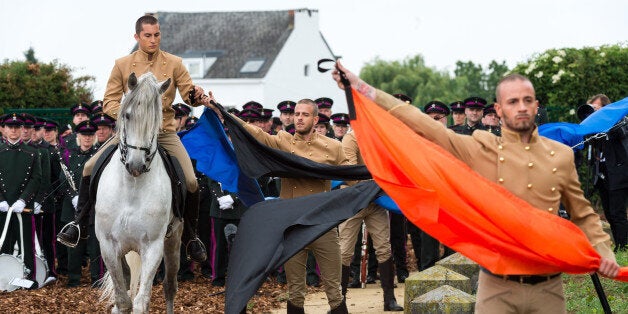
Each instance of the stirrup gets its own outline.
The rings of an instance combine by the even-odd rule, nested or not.
[[[70,222],[64,226],[62,228],[57,236],[57,241],[68,247],[73,248],[75,248],[78,244],[81,238],[81,228],[79,224],[73,221],[71,222]],[[76,242],[70,242],[66,241],[60,237],[59,238],[59,234],[61,234],[65,232],[71,225],[73,225],[77,227],[78,231],[78,236]]]
[[[197,260],[193,259],[192,258],[189,252],[190,252],[190,245],[195,242],[199,244],[200,247],[205,253],[207,255],[207,251],[205,246],[203,242],[197,237],[195,237],[189,241],[188,242],[185,247],[185,251],[187,260],[190,261],[195,261]],[[204,260],[202,261],[197,261],[199,262],[203,262]],[[207,256],[206,257],[205,259],[207,259]]]

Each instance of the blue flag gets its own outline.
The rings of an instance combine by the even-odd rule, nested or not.
[[[573,147],[583,142],[584,136],[608,131],[612,127],[625,116],[628,115],[628,97],[621,100],[605,106],[594,112],[579,124],[575,124],[562,122],[544,124],[539,127],[539,134],[567,145]],[[574,149],[582,149],[584,146],[580,145]]]
[[[179,133],[182,142],[191,158],[197,160],[197,170],[201,172],[213,180],[221,183],[223,189],[232,192],[237,193],[241,200],[249,207],[256,203],[264,200],[262,193],[257,181],[241,173],[232,144],[227,137],[222,125],[216,114],[210,110],[206,109],[192,129]]]

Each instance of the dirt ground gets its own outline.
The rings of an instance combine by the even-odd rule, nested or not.
[[[0,313],[110,313],[110,307],[98,301],[100,295],[98,290],[90,286],[88,269],[86,266],[83,270],[83,279],[80,286],[75,288],[66,288],[67,277],[61,276],[59,280],[40,289],[32,290],[18,290],[11,292],[0,292]],[[224,313],[224,287],[213,287],[210,280],[202,276],[199,272],[195,272],[195,278],[189,281],[181,282],[175,300],[175,313]],[[249,302],[248,313],[285,313],[287,290],[286,285],[278,284],[274,279],[264,283],[253,298]],[[347,296],[349,313],[383,313],[383,296],[378,280],[376,284],[370,284],[364,289],[349,289]],[[326,313],[329,309],[323,288],[308,287],[308,291],[305,306],[306,313]],[[163,295],[162,284],[157,284],[152,288],[150,313],[165,313],[165,301]],[[416,270],[416,264],[411,246],[408,244],[408,267],[411,272]],[[398,284],[395,293],[398,303],[403,304],[404,284]]]

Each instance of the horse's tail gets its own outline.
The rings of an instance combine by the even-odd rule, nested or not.
[[[139,280],[141,269],[141,259],[138,253],[134,251],[131,251],[125,255],[127,264],[128,264],[130,272],[130,276],[129,289],[130,299],[134,300],[135,296],[137,293],[139,285]],[[100,285],[100,289],[101,295],[98,302],[105,302],[110,305],[113,305],[115,302],[115,292],[112,278],[108,270],[105,274],[98,282]]]

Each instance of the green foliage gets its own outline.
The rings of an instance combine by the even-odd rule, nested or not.
[[[564,275],[563,278],[567,309],[568,313],[604,313],[591,279],[589,275]],[[628,313],[628,284],[621,282],[605,278],[600,276],[600,280],[613,313]],[[628,252],[624,251],[616,254],[618,264],[624,266],[628,265]]]
[[[425,61],[420,54],[401,61],[393,61],[389,62],[378,59],[368,63],[363,68],[359,76],[373,86],[392,94],[397,93],[404,93],[413,99],[413,104],[420,107],[432,100],[439,100],[448,103],[464,99],[470,96],[481,96],[490,102],[493,98],[495,85],[508,69],[504,62],[500,63],[492,61],[486,71],[481,65],[477,65],[470,61],[465,62],[457,61],[453,77],[447,71],[443,71],[425,65]]]
[[[81,101],[90,102],[92,98],[92,89],[88,87],[89,83],[94,81],[94,77],[90,76],[73,77],[71,68],[56,61],[49,63],[38,63],[32,48],[25,52],[26,59],[31,61],[13,61],[5,60],[0,65],[0,109],[11,108],[49,108],[66,107],[70,104]]]
[[[628,90],[628,47],[625,43],[596,48],[592,47],[587,47],[580,49],[571,48],[551,49],[536,55],[526,62],[518,64],[511,72],[519,73],[528,77],[535,87],[537,97],[542,105],[547,105],[550,121],[578,122],[575,113],[577,107],[586,103],[587,99],[593,95],[602,93],[607,95],[613,101],[625,98]]]

